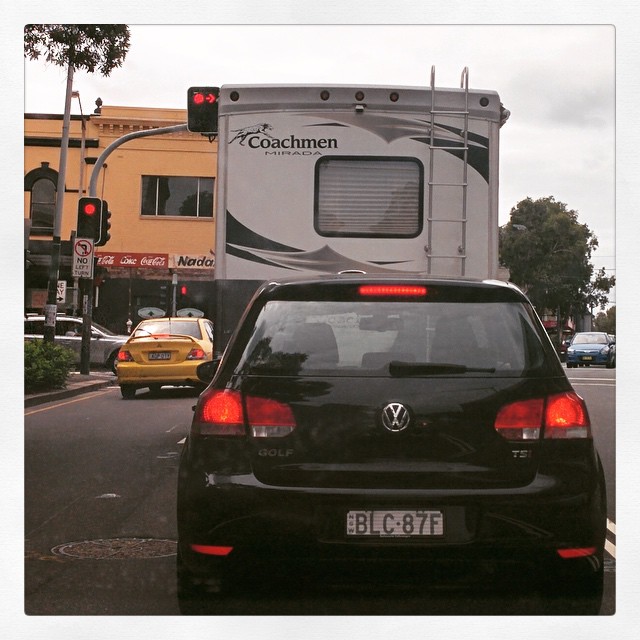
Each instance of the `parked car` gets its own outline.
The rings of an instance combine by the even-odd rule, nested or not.
[[[107,368],[115,373],[117,362],[117,355],[120,348],[127,340],[129,336],[116,334],[92,321],[90,345],[90,364]],[[83,318],[64,315],[57,315],[56,320],[54,343],[72,349],[75,355],[76,363],[80,363],[81,355]],[[43,315],[27,314],[25,318],[25,340],[43,340],[44,326],[45,319]]]
[[[552,340],[553,344],[556,346],[556,350],[561,361],[564,362],[566,361],[566,356],[568,345],[570,344],[571,338],[566,338],[562,340],[559,345],[556,341],[555,336]]]
[[[179,467],[177,584],[183,610],[202,596],[252,584],[292,571],[300,573],[336,564],[342,577],[382,563],[395,580],[420,566],[424,580],[437,573],[435,567],[474,569],[514,562],[561,590],[601,592],[606,515],[604,473],[593,441],[587,408],[570,384],[542,324],[523,293],[507,283],[384,278],[346,275],[266,284],[255,294],[221,360],[200,365],[199,374],[212,383],[200,394]]]
[[[118,353],[117,377],[123,399],[130,399],[134,397],[137,389],[148,387],[151,391],[156,392],[164,385],[183,386],[202,386],[195,368],[204,361],[211,360],[213,353],[213,326],[210,320],[200,317],[163,317],[144,320],[139,323]]]
[[[610,369],[616,367],[616,357],[615,336],[602,332],[580,332],[575,335],[567,349],[566,364],[567,368],[573,368],[579,366],[603,365]]]

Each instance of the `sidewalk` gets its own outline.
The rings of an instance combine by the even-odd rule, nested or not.
[[[95,371],[86,376],[77,372],[71,372],[68,378],[66,388],[62,389],[57,389],[45,392],[25,394],[25,408],[30,407],[44,403],[67,398],[103,388],[104,387],[117,384],[116,376],[112,373],[107,371]]]

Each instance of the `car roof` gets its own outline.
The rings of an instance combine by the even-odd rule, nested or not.
[[[327,283],[355,283],[382,282],[389,283],[394,282],[451,285],[465,287],[491,287],[508,289],[519,291],[521,290],[510,282],[495,280],[440,276],[436,277],[422,276],[418,274],[392,274],[386,273],[382,274],[353,272],[344,272],[337,274],[323,274],[315,276],[298,276],[266,281],[263,285],[269,287],[290,285],[294,286],[313,285]]]
[[[46,317],[42,314],[38,314],[28,313],[24,317],[25,321],[28,320],[42,320]],[[56,319],[69,319],[78,321],[82,321],[82,318],[65,314],[56,313]]]
[[[312,276],[299,276],[267,281],[263,283],[256,293],[256,296],[274,294],[284,289],[320,288],[334,285],[346,287],[361,284],[375,283],[394,284],[418,284],[430,286],[442,286],[480,290],[502,291],[507,294],[512,293],[513,299],[527,302],[526,296],[518,287],[511,283],[497,280],[487,280],[467,278],[439,277],[420,276],[419,274],[370,274],[350,272],[346,273]]]
[[[169,317],[165,316],[160,316],[156,317],[150,318],[145,318],[140,321],[140,324],[150,322],[177,321],[184,322],[182,321],[192,322],[196,322],[200,320],[206,320],[206,318],[187,316],[182,317],[178,316],[173,316]]]

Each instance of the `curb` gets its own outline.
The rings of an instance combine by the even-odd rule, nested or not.
[[[114,384],[114,380],[106,380],[102,381],[90,381],[82,383],[76,383],[68,388],[34,394],[25,397],[24,407],[26,408],[49,402],[72,397],[100,389]]]

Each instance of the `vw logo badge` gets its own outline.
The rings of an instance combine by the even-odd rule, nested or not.
[[[383,426],[390,431],[395,432],[402,431],[408,427],[410,422],[410,414],[408,409],[402,403],[389,403],[382,409],[381,418]]]

